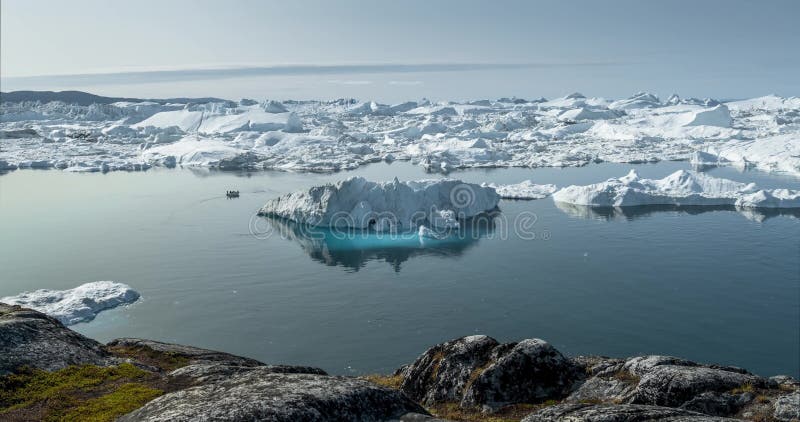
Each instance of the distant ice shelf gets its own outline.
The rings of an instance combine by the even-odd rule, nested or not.
[[[53,290],[43,289],[22,293],[18,295],[0,298],[0,302],[27,307],[39,311],[55,318],[66,325],[70,325],[93,320],[97,314],[105,310],[132,303],[139,299],[140,295],[128,285],[111,281],[96,281],[83,284],[75,288],[66,290]]]
[[[1,171],[23,168],[55,168],[81,172],[146,169],[153,166],[197,166],[230,169],[273,169],[291,171],[334,171],[351,169],[377,161],[408,160],[434,173],[481,167],[568,167],[603,161],[629,163],[692,159],[700,152],[715,165],[729,165],[800,175],[800,98],[771,96],[723,103],[712,99],[683,99],[674,94],[665,101],[650,93],[638,93],[626,99],[614,100],[574,94],[550,100],[490,99],[462,102],[411,101],[392,105],[350,100],[322,101],[255,101],[192,103],[120,102],[85,106],[55,102],[7,102],[0,105]]]

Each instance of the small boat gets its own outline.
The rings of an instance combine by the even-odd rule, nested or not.
[[[239,192],[238,190],[236,191],[226,191],[226,194],[227,198],[238,198],[239,196]]]

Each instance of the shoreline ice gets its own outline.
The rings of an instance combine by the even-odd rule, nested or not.
[[[30,308],[46,314],[57,319],[65,325],[72,325],[93,320],[97,314],[105,310],[132,303],[139,299],[140,294],[127,285],[111,281],[97,281],[83,284],[75,288],[66,290],[57,290],[41,289],[12,296],[0,298],[0,302],[12,305],[18,305]]]
[[[153,166],[197,166],[230,169],[304,171],[340,171],[379,161],[408,160],[432,172],[447,172],[460,169],[488,167],[574,167],[596,162],[638,163],[665,160],[691,160],[697,152],[716,156],[715,165],[735,165],[800,176],[800,98],[765,97],[722,103],[715,100],[682,99],[674,95],[665,101],[645,92],[617,101],[572,94],[560,99],[531,101],[506,99],[459,102],[414,101],[393,105],[351,100],[321,101],[255,101],[164,104],[153,102],[123,102],[84,106],[59,102],[7,102],[0,105],[0,138],[4,138],[0,156],[0,171],[22,168],[51,168],[80,171],[144,170]]]
[[[714,177],[701,173],[682,170],[677,171],[661,179],[650,179],[642,178],[632,169],[626,176],[608,179],[607,181],[583,186],[573,185],[558,190],[552,195],[554,202],[596,207],[628,207],[649,205],[696,206],[734,206],[738,208],[800,208],[800,190],[778,189],[760,189],[753,183],[742,183]]]

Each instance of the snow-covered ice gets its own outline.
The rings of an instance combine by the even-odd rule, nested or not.
[[[96,281],[83,284],[75,288],[66,290],[53,290],[43,289],[22,293],[18,295],[0,298],[0,302],[27,307],[39,311],[55,318],[66,325],[70,325],[93,320],[99,312],[122,305],[133,303],[141,296],[128,285],[111,281]]]
[[[717,165],[733,165],[800,175],[800,98],[769,96],[723,103],[712,99],[681,98],[674,94],[665,101],[650,93],[638,93],[626,99],[614,100],[573,94],[551,100],[489,99],[461,102],[411,101],[393,105],[351,100],[321,101],[252,101],[173,104],[123,102],[85,106],[55,102],[3,103],[0,107],[0,135],[4,142],[0,154],[0,171],[18,168],[56,168],[76,171],[142,170],[154,166],[192,166],[299,171],[333,171],[350,169],[382,160],[408,160],[430,171],[444,172],[476,167],[568,167],[603,161],[629,163],[693,159],[698,152],[718,157],[703,156]]]
[[[608,179],[604,182],[583,186],[572,185],[556,191],[553,195],[553,201],[577,205],[604,207],[619,207],[651,205],[700,206],[734,206],[744,208],[800,208],[800,190],[778,189],[760,189],[753,183],[742,183],[710,176],[702,173],[680,170],[662,179],[646,179],[639,176],[634,169],[624,177]]]
[[[508,199],[523,199],[530,200],[546,198],[556,191],[556,186],[552,184],[546,184],[542,185],[533,183],[530,179],[516,184],[512,184],[500,185],[492,183],[483,183],[482,186],[494,188],[501,198]]]
[[[409,181],[373,182],[360,177],[353,177],[345,180],[291,193],[271,200],[259,211],[260,215],[288,219],[298,223],[316,226],[368,229],[380,232],[417,230],[420,225],[441,229],[456,229],[465,220],[493,210],[497,207],[500,197],[494,189],[451,179]]]

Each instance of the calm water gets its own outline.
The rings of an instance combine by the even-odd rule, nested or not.
[[[352,172],[329,175],[267,172],[252,174],[183,170],[156,170],[139,173],[75,174],[53,171],[16,171],[0,177],[0,297],[38,288],[65,289],[93,280],[114,280],[130,284],[143,295],[135,305],[102,313],[94,322],[74,326],[78,331],[102,341],[124,336],[137,336],[230,351],[269,362],[317,365],[333,373],[386,372],[411,361],[429,345],[463,335],[482,332],[504,341],[539,336],[566,353],[623,356],[648,353],[672,354],[701,361],[742,366],[764,375],[800,374],[800,222],[797,215],[742,213],[731,210],[641,208],[624,212],[556,207],[551,199],[501,202],[504,221],[513,222],[520,213],[535,213],[534,240],[502,235],[503,224],[462,242],[429,242],[422,246],[416,238],[394,243],[372,238],[351,242],[334,239],[310,239],[288,225],[269,226],[252,215],[263,203],[281,193],[353,175],[382,180],[438,177],[406,163],[372,165]],[[531,177],[538,183],[590,183],[625,174],[633,166],[645,177],[662,177],[688,164],[670,162],[653,165],[593,165],[576,169],[519,169],[463,171],[452,175],[467,181],[517,182]],[[770,187],[800,188],[798,179],[716,168],[711,174]],[[239,188],[240,199],[226,200],[224,191]],[[253,228],[273,230],[270,236],[252,236]]]

